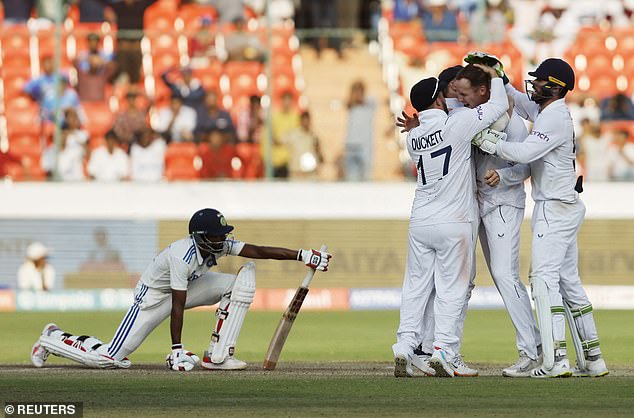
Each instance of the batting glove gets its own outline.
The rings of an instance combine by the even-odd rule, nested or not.
[[[172,347],[172,353],[167,356],[166,360],[166,364],[169,369],[176,371],[191,371],[195,367],[199,360],[199,358],[194,354],[188,351],[184,350],[182,344],[173,344]]]
[[[475,51],[469,53],[465,56],[464,61],[470,64],[482,64],[490,67],[494,69],[497,73],[499,77],[503,79],[505,85],[509,82],[509,80],[504,71],[504,68],[502,63],[498,57],[494,55],[479,51]]]
[[[499,132],[489,128],[487,128],[474,136],[471,142],[480,149],[486,153],[492,155],[496,153],[496,146],[498,141],[502,141],[506,140],[507,134],[503,132]]]
[[[326,252],[322,252],[314,249],[307,250],[299,249],[297,256],[297,260],[302,261],[310,268],[322,271],[327,271],[330,259],[332,255]]]

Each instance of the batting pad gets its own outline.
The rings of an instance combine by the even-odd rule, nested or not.
[[[227,356],[233,356],[236,343],[246,314],[253,300],[255,293],[255,265],[252,261],[244,265],[238,273],[231,294],[228,306],[226,306],[218,317],[214,336],[217,340],[210,351],[212,363],[222,363]]]
[[[123,366],[115,364],[114,359],[101,354],[96,350],[91,349],[96,345],[104,346],[101,341],[93,337],[89,337],[82,340],[75,336],[59,338],[60,337],[42,335],[40,338],[40,344],[48,351],[54,355],[68,359],[93,368],[114,368]]]
[[[543,357],[543,365],[546,370],[551,370],[554,366],[554,345],[553,328],[551,308],[547,285],[544,280],[536,277],[531,277],[531,292],[535,305],[536,314],[540,329]]]
[[[586,362],[585,355],[582,344],[582,339],[578,328],[574,318],[570,307],[565,299],[563,304],[564,310],[569,327],[574,347],[578,366],[582,369],[586,369]]]

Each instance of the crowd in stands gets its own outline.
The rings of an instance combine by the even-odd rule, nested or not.
[[[302,105],[301,61],[297,53],[298,44],[292,21],[294,7],[290,0],[271,1],[271,10],[274,21],[270,39],[262,25],[264,2],[251,1],[105,0],[63,0],[63,8],[49,7],[55,2],[3,0],[3,27],[0,43],[2,51],[2,110],[5,117],[0,142],[0,174],[19,180],[38,180],[49,178],[71,181],[90,179],[105,181],[148,181],[209,178],[263,178],[266,158],[272,160],[274,178],[313,178],[321,159],[317,137],[312,133],[309,112]],[[271,79],[267,79],[264,66],[267,46],[271,47]],[[271,106],[271,131],[265,128],[266,106]],[[64,22],[61,34],[55,31],[55,21]]]
[[[396,82],[386,82],[398,97],[423,76],[438,74],[445,67],[459,63],[467,51],[481,48],[500,56],[513,83],[522,89],[526,71],[548,56],[562,56],[574,66],[578,81],[570,101],[576,125],[579,167],[588,180],[634,180],[634,104],[634,0],[485,0],[322,0],[271,0],[268,17],[262,0],[65,0],[61,9],[47,0],[2,0],[0,119],[0,176],[21,180],[117,180],[148,181],[190,179],[254,179],[264,177],[268,161],[274,178],[314,179],[323,160],[305,101],[295,25],[304,28],[380,27],[379,19],[387,23],[387,39],[399,68]],[[373,154],[363,145],[375,140],[371,122],[377,105],[365,97],[363,84],[354,84],[347,100],[348,132],[343,136],[345,180],[368,179]],[[314,35],[305,39],[318,50],[332,47],[341,55],[341,39]],[[405,103],[391,101],[394,112],[399,113]],[[263,22],[273,19],[269,38]],[[264,70],[267,56],[271,65],[271,74]],[[54,22],[63,22],[59,32]]]
[[[634,0],[607,0],[599,2],[592,0],[486,0],[484,6],[480,0],[392,0],[383,11],[388,22],[387,41],[394,52],[392,61],[399,67],[399,79],[393,93],[402,98],[410,87],[423,76],[436,76],[443,68],[460,63],[468,51],[482,49],[500,56],[515,87],[524,90],[523,80],[527,78],[526,72],[544,59],[552,56],[565,58],[575,69],[577,83],[569,101],[575,127],[577,144],[578,170],[589,181],[617,181],[634,180],[634,76]],[[402,99],[393,106],[393,112],[397,115],[404,104]],[[403,170],[409,174],[409,165]]]

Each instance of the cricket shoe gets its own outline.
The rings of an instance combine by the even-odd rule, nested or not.
[[[448,353],[444,350],[436,348],[435,347],[434,352],[429,360],[429,364],[431,368],[433,368],[435,372],[434,376],[439,377],[454,377],[454,370],[449,363],[448,358]]]
[[[457,354],[454,358],[449,364],[453,369],[454,375],[456,377],[477,377],[479,374],[478,370],[470,367],[465,363],[461,354]]]
[[[518,360],[511,366],[506,368],[502,370],[502,375],[506,377],[529,377],[531,371],[539,366],[539,362],[530,358],[526,352],[520,349]]]
[[[414,372],[412,368],[412,364],[409,358],[406,354],[396,354],[394,360],[395,364],[394,371],[394,376],[398,378],[401,377],[414,377]]]
[[[429,359],[431,358],[431,354],[425,353],[421,351],[422,354],[418,355],[416,349],[411,359],[411,364],[426,375],[429,376],[435,376],[435,371],[429,364]]]
[[[573,377],[600,377],[608,375],[609,371],[602,357],[592,361],[586,359],[586,366],[583,370],[578,365],[574,368],[573,373]]]
[[[39,338],[32,347],[31,355],[31,359],[34,366],[38,368],[44,367],[43,366],[50,354],[50,352],[41,346]],[[61,329],[57,325],[53,323],[48,323],[43,329],[41,335],[49,336],[51,332]]]
[[[213,363],[208,352],[209,351],[205,351],[201,363],[201,367],[210,370],[243,370],[247,368],[247,363],[243,361],[237,359],[232,356],[227,356],[222,363]]]
[[[553,368],[550,370],[545,369],[543,365],[532,370],[529,376],[532,378],[561,378],[568,377],[572,376],[572,372],[570,368],[569,362],[567,358],[555,362]]]

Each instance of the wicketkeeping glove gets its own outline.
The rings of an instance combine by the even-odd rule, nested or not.
[[[302,249],[298,250],[297,259],[298,261],[302,261],[309,267],[318,270],[323,271],[327,271],[330,259],[332,255],[326,252],[322,252],[314,249],[306,250]]]
[[[493,130],[494,129],[487,128],[474,136],[472,140],[472,144],[476,146],[488,154],[496,154],[496,145],[498,141],[504,141],[507,137],[506,133]]]
[[[494,55],[479,51],[473,51],[475,52],[470,52],[465,56],[464,61],[470,64],[480,64],[488,66],[492,68],[497,72],[498,76],[504,80],[504,84],[508,83],[509,80],[504,71],[504,68],[502,63],[498,57]]]

